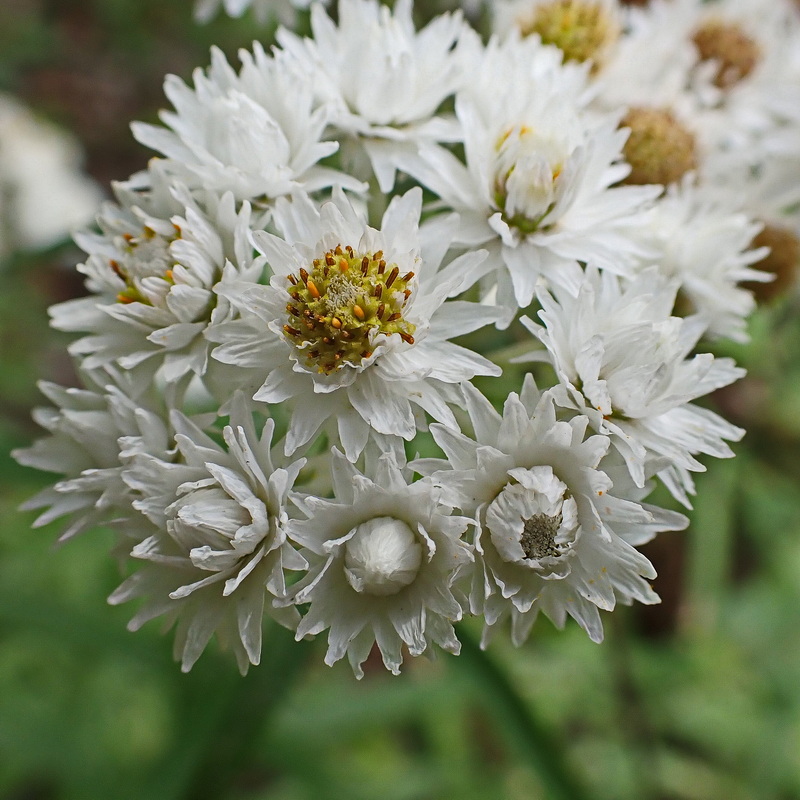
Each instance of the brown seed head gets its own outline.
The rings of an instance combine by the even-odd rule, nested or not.
[[[695,136],[667,109],[639,107],[632,107],[622,120],[619,126],[631,128],[631,132],[623,150],[624,156],[633,169],[623,183],[640,185],[649,184],[659,184],[666,185],[677,182],[683,175],[697,167]]]
[[[714,82],[720,89],[728,89],[748,76],[753,70],[760,59],[761,54],[758,44],[736,24],[717,20],[709,20],[696,30],[692,38],[702,61],[717,61],[718,67]]]

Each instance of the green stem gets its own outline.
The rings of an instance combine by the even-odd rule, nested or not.
[[[462,644],[461,657],[450,662],[470,671],[480,680],[482,693],[490,702],[488,709],[504,727],[511,741],[515,743],[521,755],[537,773],[545,789],[547,797],[553,800],[588,800],[589,796],[583,789],[565,757],[563,748],[554,735],[536,715],[529,702],[520,695],[501,666],[482,649],[469,631],[463,626],[459,626],[458,636]]]

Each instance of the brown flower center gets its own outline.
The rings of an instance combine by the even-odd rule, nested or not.
[[[697,167],[695,137],[669,110],[656,108],[632,107],[622,120],[619,126],[630,128],[631,132],[623,148],[624,157],[633,168],[623,183],[640,185],[647,184],[659,184],[666,185],[677,182],[683,175]]]
[[[758,44],[737,25],[719,20],[709,20],[694,32],[693,40],[702,61],[715,61],[718,66],[714,81],[719,88],[728,89],[745,78],[752,72],[760,59],[761,54]]]

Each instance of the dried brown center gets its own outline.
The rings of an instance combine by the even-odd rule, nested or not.
[[[631,166],[631,172],[624,182],[628,184],[658,184],[667,185],[678,181],[683,175],[697,167],[695,137],[666,109],[635,107],[630,109],[619,125],[630,128],[631,132],[623,150],[625,158]]]
[[[770,248],[770,253],[757,263],[753,264],[753,268],[776,274],[775,280],[769,283],[749,282],[742,285],[754,292],[757,299],[762,302],[769,301],[785,293],[795,282],[800,264],[800,238],[791,230],[781,226],[768,224],[754,237],[751,247],[757,248],[766,246]]]
[[[759,61],[761,53],[758,44],[737,25],[719,20],[709,20],[694,32],[693,40],[702,61],[715,61],[718,66],[714,81],[719,88],[727,89],[744,79],[751,73]]]

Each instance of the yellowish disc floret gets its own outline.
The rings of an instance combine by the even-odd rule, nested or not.
[[[697,168],[695,136],[667,109],[640,107],[632,107],[619,124],[630,129],[630,135],[623,148],[624,157],[632,168],[624,183],[637,185],[652,184],[668,185],[677,182],[688,172]]]
[[[617,28],[603,4],[589,0],[551,0],[536,6],[531,16],[519,24],[523,35],[538,34],[544,44],[551,44],[562,50],[565,60],[580,62],[592,60],[597,64],[610,43],[614,40],[617,34]]]
[[[123,235],[124,244],[122,248],[124,255],[123,260],[109,259],[109,265],[118,277],[125,282],[126,287],[117,294],[117,301],[124,304],[136,302],[150,305],[150,301],[142,294],[137,281],[145,277],[161,277],[170,284],[174,283],[172,272],[173,261],[169,249],[170,244],[181,236],[180,228],[174,225],[175,235],[171,237],[162,236],[148,226],[144,226],[141,236]]]
[[[322,374],[330,374],[346,364],[357,365],[372,356],[375,338],[381,334],[388,336],[397,335],[408,344],[413,344],[415,326],[403,317],[403,311],[411,295],[414,272],[410,271],[402,275],[397,264],[387,264],[381,250],[366,254],[358,253],[350,246],[340,245],[314,260],[311,270],[300,269],[298,274],[288,275],[287,323],[283,328],[285,335],[305,355],[306,363]]]

